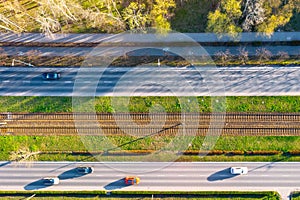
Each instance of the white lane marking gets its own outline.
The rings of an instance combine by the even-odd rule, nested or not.
[[[11,81],[8,80],[3,80],[5,81],[1,81],[7,83]]]
[[[64,81],[64,83],[72,83],[72,81]]]
[[[30,81],[23,81],[23,83],[30,83]]]

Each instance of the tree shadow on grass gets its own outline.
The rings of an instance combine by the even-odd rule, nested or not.
[[[72,168],[74,169],[71,169],[62,173],[57,177],[61,180],[63,180],[77,178],[87,175],[88,174],[81,174],[76,171],[76,168]]]
[[[49,187],[48,185],[44,185],[43,180],[44,179],[39,179],[39,180],[32,182],[28,184],[23,188],[26,190],[37,190]]]
[[[126,185],[125,182],[125,178],[121,178],[123,179],[120,179],[111,183],[108,184],[104,186],[105,190],[113,190],[120,189],[126,187],[130,186],[128,185]]]
[[[207,180],[212,182],[213,181],[220,181],[226,179],[232,178],[238,175],[234,175],[230,173],[230,168],[225,168],[227,169],[224,169],[220,171],[214,173],[210,175],[207,179]]]

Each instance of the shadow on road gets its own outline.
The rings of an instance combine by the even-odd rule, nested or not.
[[[83,161],[87,162],[89,160],[95,161],[94,158],[94,157],[91,153],[90,157],[87,157],[83,159],[81,159],[75,162],[71,162],[65,165],[52,170],[49,172],[54,172],[58,170],[69,166],[74,165]]]
[[[234,175],[230,173],[230,168],[225,168],[227,169],[224,169],[220,171],[214,173],[210,175],[207,179],[209,181],[220,181],[226,179],[232,178],[238,175]]]
[[[87,174],[81,174],[76,171],[76,168],[73,168],[73,169],[66,171],[59,175],[58,178],[61,180],[69,179],[78,178],[83,176]]]
[[[250,170],[249,171],[249,172],[254,171],[258,169],[260,169],[265,168],[266,170],[266,171],[271,169],[274,168],[277,163],[280,162],[284,161],[284,159],[281,159],[281,160],[270,162],[266,164],[259,166]]]
[[[0,163],[0,167],[7,166],[5,165],[11,164],[11,161],[7,161],[7,162]]]
[[[23,188],[26,190],[37,190],[42,189],[48,187],[50,187],[43,184],[43,180],[41,179],[38,180],[28,184]]]
[[[111,183],[108,184],[104,186],[105,190],[111,190],[120,189],[128,186],[130,185],[126,185],[125,182],[125,178],[121,178],[123,179],[120,179]]]

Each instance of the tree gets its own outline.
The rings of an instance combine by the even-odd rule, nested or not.
[[[156,0],[150,13],[150,17],[152,21],[152,24],[158,31],[159,32],[163,33],[161,32],[169,31],[171,28],[170,24],[168,21],[168,20],[171,16],[170,10],[176,7],[175,1],[173,0]]]
[[[215,12],[209,12],[208,16],[208,20],[207,31],[210,32],[214,32],[220,34],[224,33],[228,33],[232,36],[236,36],[238,33],[242,31],[242,30],[238,25],[239,18],[242,16],[241,7],[241,1],[239,0],[221,0],[220,5],[216,10]]]
[[[0,29],[7,31],[17,32],[17,33],[35,30],[37,26],[41,31],[50,36],[54,32],[62,31],[62,26],[77,24],[83,24],[87,26],[93,28],[101,29],[106,32],[116,32],[125,30],[125,24],[120,13],[119,12],[115,1],[111,0],[87,0],[90,1],[94,1],[94,5],[92,4],[86,7],[78,0],[31,0],[36,6],[34,12],[27,10],[26,6],[22,4],[18,0],[4,1],[1,4],[6,12],[0,15]]]
[[[265,15],[267,16],[265,20],[257,26],[256,31],[261,32],[262,32],[268,36],[271,36],[275,30],[279,27],[283,26],[289,22],[293,14],[297,2],[299,3],[299,0],[294,0],[289,1],[283,0],[274,0],[272,1],[265,1],[264,3]]]
[[[24,32],[25,31],[28,24],[28,17],[24,16],[24,9],[20,2],[15,0],[16,1],[6,1],[2,2],[3,9],[7,12],[0,14],[0,28],[5,31],[10,31],[18,33]]]
[[[110,0],[89,0],[90,4],[82,9],[80,11],[81,15],[81,19],[84,21],[85,25],[89,28],[94,28],[103,31],[103,32],[114,33],[126,30],[126,24],[123,19],[121,14],[119,11],[119,7],[122,5],[117,5],[121,3],[122,2]]]
[[[131,2],[128,7],[125,8],[122,13],[123,14],[123,18],[127,24],[129,29],[131,30],[134,29],[145,29],[146,25],[149,20],[149,15],[146,11],[146,7],[144,3],[132,2]]]
[[[264,9],[261,1],[259,0],[245,0],[243,4],[244,9],[243,10],[243,18],[242,27],[243,31],[248,31],[246,32],[255,31],[255,27],[259,24],[260,24],[266,19]]]
[[[162,33],[171,29],[170,25],[169,20],[172,15],[172,9],[176,7],[176,4],[174,0],[157,0],[153,1],[147,0],[143,0],[139,1],[134,1],[123,4],[124,8],[122,12],[123,20],[126,22],[127,26],[130,30],[135,29],[144,29],[147,27],[155,27],[158,32]]]
[[[10,160],[13,161],[21,162],[26,161],[33,161],[37,159],[37,155],[41,153],[40,151],[32,151],[28,148],[26,147],[22,147],[24,148],[21,148],[16,151],[12,151],[10,154]]]
[[[269,36],[278,28],[287,24],[290,20],[294,11],[299,12],[300,8],[300,0],[227,0],[221,0],[219,7],[215,11],[208,14],[208,22],[207,31],[211,32],[220,33],[228,33],[233,36],[242,31],[247,32],[251,31],[256,32],[261,32]]]
[[[75,0],[34,0],[39,6],[37,10],[39,12],[36,12],[34,17],[37,23],[39,23],[40,30],[45,33],[45,34],[50,35],[54,32],[62,31],[61,30],[62,24],[66,24],[73,23],[79,21],[79,17],[78,11],[82,10],[82,8],[80,4]]]
[[[61,23],[72,23],[78,20],[76,13],[80,5],[73,0],[32,0],[37,5],[36,12],[29,12],[23,4],[16,0],[13,1],[6,1],[2,3],[3,6],[6,11],[6,16],[2,15],[0,16],[0,20],[2,23],[0,28],[1,28],[7,31],[11,31],[19,33],[28,31],[32,27],[38,26],[43,33],[50,34],[61,30]]]

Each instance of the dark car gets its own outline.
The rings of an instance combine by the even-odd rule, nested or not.
[[[77,173],[84,174],[94,173],[92,172],[94,171],[93,167],[87,166],[80,166],[82,167],[77,167],[76,169]]]
[[[48,80],[56,80],[60,79],[61,75],[59,72],[46,72],[42,74],[43,79]]]

